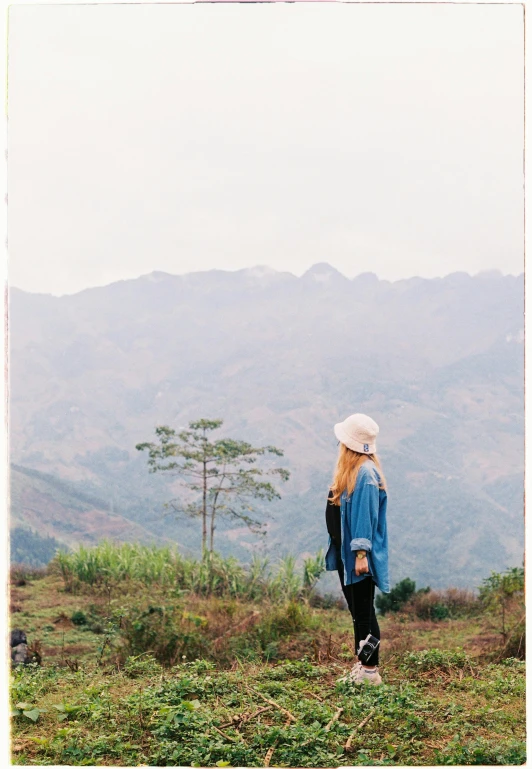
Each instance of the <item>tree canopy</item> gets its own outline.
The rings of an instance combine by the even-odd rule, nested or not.
[[[187,429],[178,432],[169,426],[162,425],[155,428],[156,442],[137,443],[136,450],[148,452],[148,467],[150,472],[167,472],[181,477],[183,486],[187,489],[187,499],[175,499],[166,504],[177,512],[192,518],[200,518],[202,525],[202,553],[213,552],[216,523],[219,517],[226,517],[241,521],[254,533],[264,533],[264,523],[258,519],[254,503],[259,500],[270,501],[280,497],[280,493],[268,477],[285,483],[289,478],[289,471],[282,467],[258,467],[257,460],[265,455],[283,456],[283,451],[274,446],[255,447],[245,441],[228,438],[211,440],[210,434],[223,426],[223,419],[201,419],[190,422]]]

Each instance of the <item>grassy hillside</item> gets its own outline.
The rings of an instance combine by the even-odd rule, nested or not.
[[[163,542],[162,538],[120,515],[111,513],[97,496],[84,493],[68,482],[50,474],[12,464],[10,476],[10,521],[12,529],[23,529],[35,532],[40,537],[51,538],[60,545],[71,546],[79,543],[94,544],[103,538],[124,541]],[[33,547],[30,539],[26,538],[25,546],[21,548],[16,561],[32,564],[40,549],[39,541]]]
[[[514,628],[523,608],[519,590],[506,606],[505,646],[501,632],[500,605],[457,591],[419,593],[398,611],[381,616],[383,686],[356,688],[335,681],[352,665],[352,622],[347,610],[335,599],[313,595],[320,559],[308,559],[303,569],[286,560],[271,571],[251,571],[230,560],[217,559],[208,575],[200,563],[178,559],[170,570],[168,552],[103,547],[75,559],[66,555],[46,572],[12,573],[12,627],[24,629],[43,664],[14,669],[10,693],[14,707],[12,751],[14,764],[244,766],[325,767],[355,765],[522,764],[525,760],[525,667],[522,640],[516,646]],[[444,615],[426,609],[446,604],[446,618],[436,621],[420,617]]]

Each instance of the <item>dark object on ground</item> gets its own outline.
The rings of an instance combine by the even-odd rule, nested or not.
[[[11,631],[10,637],[11,655],[12,666],[25,665],[35,662],[40,665],[42,660],[41,647],[40,641],[35,641],[32,645],[28,645],[26,633],[22,630],[16,629]]]
[[[30,655],[28,649],[28,645],[25,643],[21,643],[11,648],[11,659],[13,666],[24,664],[29,664],[30,660]]]
[[[10,639],[10,646],[13,647],[17,646],[20,644],[27,644],[27,638],[25,632],[19,629],[11,630]]]

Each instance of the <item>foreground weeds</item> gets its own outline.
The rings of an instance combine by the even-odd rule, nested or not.
[[[176,766],[262,766],[327,767],[347,765],[522,764],[525,760],[524,733],[524,662],[481,666],[461,652],[434,652],[430,661],[425,654],[411,655],[403,666],[389,665],[383,686],[356,688],[334,681],[346,668],[338,663],[318,665],[306,658],[269,664],[237,663],[234,670],[220,670],[205,660],[183,663],[168,672],[149,656],[132,658],[124,668],[109,675],[94,666],[74,672],[64,668],[24,668],[13,673],[12,704],[21,703],[39,711],[35,721],[18,711],[14,719],[13,761],[19,764],[96,764]]]
[[[362,765],[517,765],[525,762],[525,662],[514,657],[501,657],[506,642],[500,631],[498,615],[489,614],[433,621],[398,612],[380,619],[382,637],[381,670],[383,686],[355,688],[336,681],[353,663],[352,621],[348,612],[332,602],[326,605],[303,597],[249,599],[230,594],[200,596],[155,581],[147,585],[133,576],[116,585],[80,583],[75,590],[68,589],[61,574],[17,574],[11,586],[12,626],[25,630],[29,641],[40,645],[43,664],[13,669],[11,683],[13,763],[21,765],[216,766],[328,767]]]

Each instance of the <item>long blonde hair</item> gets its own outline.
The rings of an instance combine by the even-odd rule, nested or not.
[[[356,483],[356,479],[360,468],[367,459],[372,460],[376,466],[380,477],[379,488],[386,489],[386,483],[379,458],[376,454],[363,454],[350,449],[341,442],[331,488],[333,494],[331,502],[339,506],[342,493],[346,490],[349,495],[353,493]]]

